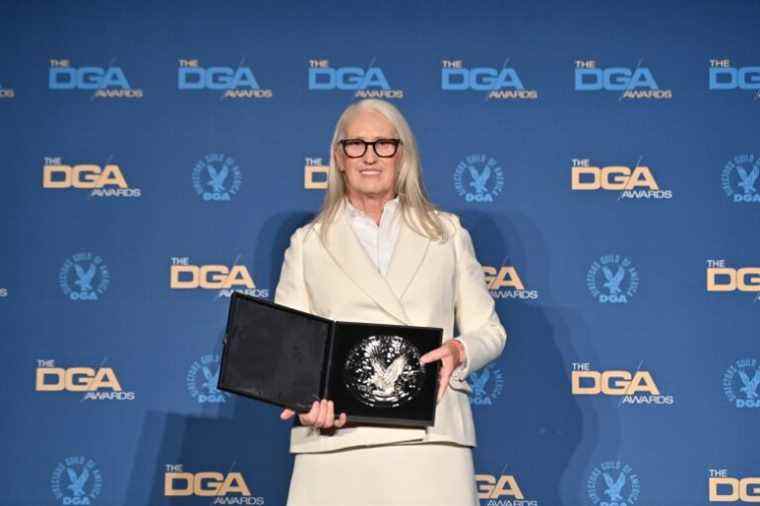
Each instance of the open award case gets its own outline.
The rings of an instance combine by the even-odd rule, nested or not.
[[[231,297],[218,384],[219,389],[242,395],[302,412],[310,411],[313,401],[325,398],[334,401],[335,414],[345,412],[352,423],[421,427],[434,425],[440,360],[421,366],[418,361],[422,355],[440,346],[442,342],[442,329],[434,328],[333,321],[258,298],[235,292]]]

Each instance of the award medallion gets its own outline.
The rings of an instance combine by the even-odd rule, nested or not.
[[[348,391],[363,404],[372,407],[396,407],[411,401],[421,389],[425,378],[423,367],[419,363],[421,355],[417,347],[407,339],[393,335],[378,335],[364,338],[349,351],[343,371],[344,384]]]

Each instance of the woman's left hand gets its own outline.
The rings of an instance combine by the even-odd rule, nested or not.
[[[442,346],[431,351],[423,355],[420,359],[422,365],[438,360],[442,360],[442,364],[439,375],[439,388],[436,401],[440,401],[446,390],[451,374],[464,360],[464,350],[462,344],[453,340],[448,340]]]

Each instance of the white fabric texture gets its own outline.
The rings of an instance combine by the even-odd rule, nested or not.
[[[385,203],[381,216],[379,225],[374,222],[372,218],[362,211],[356,208],[347,200],[346,202],[352,228],[367,254],[383,276],[387,274],[391,259],[400,231],[400,213],[398,213],[399,204],[398,197]]]
[[[449,444],[431,443],[408,445],[400,444],[357,448],[325,453],[296,454],[288,499],[287,506],[478,506],[471,448]]]

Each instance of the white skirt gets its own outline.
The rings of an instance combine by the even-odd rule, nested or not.
[[[427,443],[423,444],[404,444],[364,447],[321,453],[296,453],[287,505],[295,506],[478,506],[471,448],[447,443]]]

